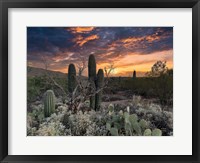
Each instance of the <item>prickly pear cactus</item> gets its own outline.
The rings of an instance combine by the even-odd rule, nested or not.
[[[51,90],[47,90],[45,94],[44,103],[44,115],[45,117],[49,117],[51,114],[55,112],[55,96],[53,91]]]
[[[118,129],[113,127],[113,128],[110,129],[110,132],[112,136],[118,136]]]
[[[128,123],[129,121],[129,115],[130,117],[129,113],[125,112],[124,113],[123,118],[124,116],[125,123]]]
[[[151,136],[151,130],[149,129],[147,129],[145,130],[143,135],[146,136]]]
[[[140,128],[141,127],[144,131],[147,127],[148,129],[148,124],[146,120],[142,119],[139,121]]]
[[[129,122],[130,120],[131,124],[133,124],[138,121],[138,116],[135,114],[131,114],[129,117]]]
[[[95,110],[99,110],[100,108],[101,103],[102,99],[102,90],[101,90],[103,86],[104,82],[104,74],[102,69],[99,69],[97,74],[96,85],[96,89],[98,92],[97,94],[96,92],[95,99]]]
[[[77,84],[76,81],[76,70],[74,64],[70,64],[68,68],[68,90],[70,93],[74,93],[73,92],[75,89]]]
[[[88,75],[90,84],[90,88],[91,86],[92,88],[91,94],[92,92],[93,94],[96,89],[95,83],[96,79],[96,63],[94,55],[90,55],[89,57],[88,66]],[[95,109],[95,95],[94,95],[90,97],[90,107],[93,109]]]
[[[162,131],[161,130],[156,128],[156,130],[155,128],[152,132],[152,136],[162,136]]]
[[[141,128],[138,122],[135,122],[131,124],[133,129],[133,131],[135,131],[138,136],[141,135],[142,135]]]
[[[107,122],[106,125],[106,129],[110,131],[111,127],[111,124]]]
[[[132,135],[132,127],[130,122],[128,120],[126,123],[125,121],[125,126],[124,126],[126,134],[127,135]]]

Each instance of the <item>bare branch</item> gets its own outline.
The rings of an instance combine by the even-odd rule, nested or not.
[[[114,71],[115,67],[114,68],[114,63],[111,63],[109,66],[105,67],[104,66],[104,71],[107,78],[108,78],[113,71]]]
[[[48,59],[43,56],[42,57],[42,62],[44,65],[46,71],[45,72],[46,77],[50,79],[56,87],[57,87],[62,91],[64,95],[68,95],[67,94],[63,88],[61,88],[63,87],[59,85],[53,78],[50,74],[48,70],[49,66],[49,64]]]
[[[80,63],[79,61],[76,65],[78,69],[78,76],[82,76],[82,74],[87,67],[87,62],[85,58],[86,57],[80,57]]]

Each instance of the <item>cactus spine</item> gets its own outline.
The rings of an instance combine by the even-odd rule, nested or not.
[[[134,69],[133,74],[133,78],[136,78],[136,71]]]
[[[73,92],[76,86],[76,70],[74,64],[70,64],[68,68],[68,90],[70,93],[74,93]]]
[[[45,117],[49,117],[51,114],[55,112],[55,96],[53,91],[51,90],[47,90],[45,94],[44,105],[44,115]]]
[[[97,91],[98,91],[100,92],[96,93],[95,98],[95,110],[99,110],[100,108],[102,97],[102,90],[99,89],[102,89],[104,81],[104,74],[102,69],[99,69],[97,74],[96,87]]]
[[[88,66],[88,74],[89,80],[91,87],[91,93],[95,93],[93,92],[96,91],[95,83],[96,79],[96,63],[94,55],[90,55],[89,57]],[[95,95],[94,95],[90,97],[90,108],[95,109]]]

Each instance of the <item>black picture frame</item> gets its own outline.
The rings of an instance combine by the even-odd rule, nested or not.
[[[200,46],[200,40],[200,2],[197,0],[94,0],[96,1],[90,0],[0,0],[0,70],[0,161],[3,163],[16,162],[14,163],[29,162],[112,162],[110,161],[119,162],[139,162],[143,163],[148,162],[160,162],[171,163],[175,162],[196,163],[200,162],[200,143],[199,139],[200,133],[200,113],[199,108],[200,100],[198,100],[199,96],[200,88],[199,84],[200,80],[200,52],[199,54]],[[192,108],[192,155],[145,155],[131,155],[123,156],[118,155],[114,156],[108,155],[103,156],[101,155],[83,155],[75,155],[77,156],[70,155],[66,156],[50,155],[8,155],[8,102],[9,98],[8,87],[8,21],[8,8],[192,8]]]

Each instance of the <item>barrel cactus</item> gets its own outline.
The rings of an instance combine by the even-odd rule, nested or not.
[[[53,91],[51,90],[47,90],[45,94],[44,101],[44,115],[45,117],[49,117],[51,114],[55,112],[55,96]]]
[[[94,55],[90,55],[89,57],[88,66],[88,74],[91,90],[91,94],[95,93],[96,89],[95,83],[96,79],[96,63]],[[90,98],[90,108],[95,109],[95,95],[92,95]]]
[[[70,93],[74,93],[73,92],[76,87],[76,70],[74,64],[70,64],[68,68],[68,90]]]
[[[96,93],[95,98],[95,110],[99,110],[101,104],[102,96],[102,89],[104,82],[104,74],[102,69],[99,69],[97,75],[96,86],[96,90],[97,88],[98,93]]]

